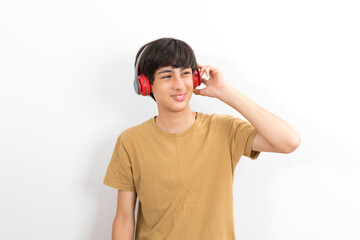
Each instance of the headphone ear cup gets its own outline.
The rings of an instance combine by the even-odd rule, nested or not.
[[[194,88],[195,88],[201,85],[201,80],[199,67],[198,69],[197,67],[193,74],[193,84]]]
[[[144,96],[146,96],[150,94],[151,90],[151,85],[147,77],[143,74],[142,73],[139,77],[138,75],[138,80],[140,87],[140,94]]]

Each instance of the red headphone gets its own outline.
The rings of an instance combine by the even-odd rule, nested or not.
[[[139,65],[140,60],[143,53],[147,46],[142,50],[140,54],[136,63],[135,70],[134,88],[135,92],[139,95],[141,95],[146,96],[150,94],[151,90],[151,85],[148,79],[144,74],[138,75]],[[193,74],[192,79],[193,77],[193,88],[195,89],[196,87],[201,85],[200,69],[198,68],[197,67]]]

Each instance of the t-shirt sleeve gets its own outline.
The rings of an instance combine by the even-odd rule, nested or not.
[[[261,151],[256,151],[252,150],[252,145],[255,137],[258,132],[256,128],[248,121],[245,121],[239,118],[231,118],[231,126],[230,137],[231,135],[230,144],[231,156],[234,167],[238,162],[243,154],[253,160],[257,159]]]
[[[124,140],[121,134],[120,134],[117,139],[110,162],[107,168],[106,174],[103,182],[105,185],[121,190],[135,191],[135,187],[133,177],[133,171],[129,155],[124,145]]]

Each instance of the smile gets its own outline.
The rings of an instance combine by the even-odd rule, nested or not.
[[[186,92],[185,94],[177,96],[173,96],[171,97],[177,101],[181,101],[185,99],[186,95]]]

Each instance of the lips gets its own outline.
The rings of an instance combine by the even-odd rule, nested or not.
[[[171,95],[171,97],[177,96],[181,96],[187,93],[185,92],[186,93],[174,94],[176,95]]]
[[[184,101],[186,98],[186,93],[182,94],[178,95],[179,94],[175,95],[170,96],[176,101]]]

